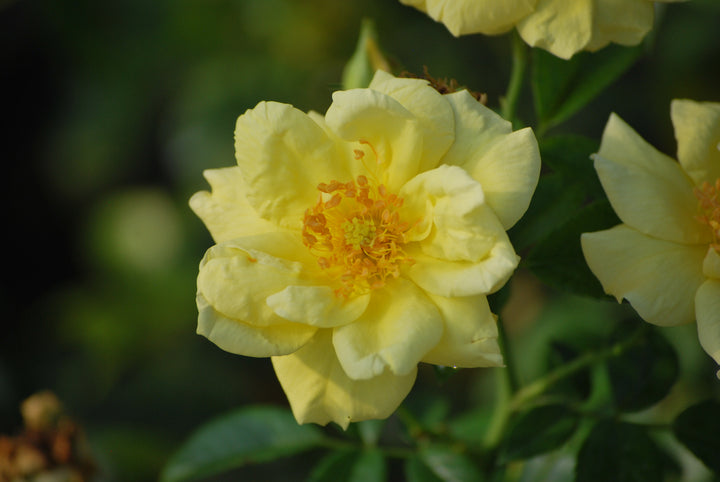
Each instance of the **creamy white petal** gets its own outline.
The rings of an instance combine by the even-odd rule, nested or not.
[[[695,300],[695,306],[697,317],[697,323],[699,340],[704,350],[720,365],[720,280],[707,280],[700,287],[697,292]],[[717,375],[720,377],[720,370]]]
[[[671,115],[678,146],[678,159],[684,170],[693,180],[696,185],[700,185],[704,182],[714,183],[716,179],[720,179],[720,151],[718,147],[720,140],[720,103],[696,102],[689,100],[674,100],[671,104]]]

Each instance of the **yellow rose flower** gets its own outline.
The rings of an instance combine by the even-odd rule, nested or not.
[[[620,300],[626,298],[645,321],[662,326],[678,325],[696,320],[700,343],[708,354],[720,364],[720,150],[720,104],[675,100],[670,109],[678,146],[678,163],[654,149],[616,115],[612,115],[605,129],[599,152],[593,156],[597,173],[614,209],[623,223],[611,229],[582,235],[582,247],[588,264],[607,292]]]
[[[504,33],[516,27],[523,40],[530,45],[544,49],[561,58],[568,59],[581,50],[596,51],[612,42],[624,45],[638,45],[652,27],[654,16],[654,0],[434,0],[399,0],[404,4],[415,7],[444,24],[454,36],[478,33],[489,35]],[[683,0],[657,0],[663,2],[671,2]]]
[[[485,298],[505,283],[519,262],[505,231],[526,211],[539,176],[539,151],[531,129],[512,131],[511,125],[463,91],[442,96],[421,79],[400,79],[378,70],[369,88],[335,92],[327,115],[306,114],[286,104],[262,102],[238,118],[235,136],[237,167],[205,171],[213,192],[196,192],[189,205],[205,223],[217,244],[209,249],[199,267],[197,300],[199,312],[198,332],[231,353],[270,358],[298,423],[333,421],[346,428],[349,422],[390,416],[413,386],[419,362],[461,367],[502,366],[502,358],[497,342],[496,320]]]

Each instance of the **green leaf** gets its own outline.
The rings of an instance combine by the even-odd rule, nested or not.
[[[582,233],[595,231],[612,227],[620,222],[608,201],[603,200],[595,202],[585,207],[560,227],[534,246],[525,257],[524,266],[531,270],[536,276],[550,286],[565,291],[580,295],[596,297],[604,297],[605,295],[599,282],[588,268],[583,255],[580,243],[580,237]]]
[[[633,47],[609,46],[598,52],[593,53],[585,52],[577,54],[569,61],[562,60],[541,49],[533,49],[533,67],[531,77],[536,114],[540,133],[566,120],[587,104],[623,74],[635,62],[642,52],[643,46]]]
[[[642,427],[628,423],[609,421],[598,422],[592,429],[582,446],[578,455],[576,470],[576,482],[636,482],[661,481],[668,466],[666,460],[667,455],[660,450]]]
[[[422,471],[423,468],[414,463],[412,469],[417,471],[412,475],[426,478],[421,478],[411,479],[409,475],[407,480],[429,481],[434,480],[438,480],[446,482],[479,482],[483,480],[482,474],[476,466],[464,455],[448,446],[440,445],[431,445],[420,449],[418,454],[419,460],[422,464],[435,478],[430,478],[426,471]]]
[[[344,68],[342,79],[342,85],[344,90],[356,88],[366,88],[370,83],[376,70],[380,69],[389,71],[389,66],[387,61],[382,54],[379,47],[377,39],[377,35],[373,21],[366,18],[362,20],[360,32],[356,49]]]
[[[571,437],[576,430],[579,420],[576,414],[562,405],[555,404],[535,407],[520,415],[517,421],[513,423],[503,443],[500,456],[501,463],[519,459],[524,459],[553,450],[559,447]]]
[[[677,354],[671,344],[660,334],[649,326],[644,325],[643,335],[637,342],[621,354],[608,360],[607,364],[614,402],[617,408],[623,411],[637,411],[651,406],[664,398],[669,392],[678,377],[679,369]],[[626,323],[620,323],[618,332],[613,335],[613,340],[619,340],[625,337],[633,335],[637,325]]]
[[[577,135],[563,135],[544,138],[539,141],[539,147],[543,164],[557,173],[561,173],[567,183],[582,184],[587,200],[605,199],[606,197],[590,156],[599,150],[599,144],[597,140]]]
[[[367,420],[356,423],[357,429],[361,439],[366,446],[376,446],[386,422],[383,418],[379,420]]]
[[[713,400],[708,400],[685,409],[673,422],[672,429],[675,437],[704,463],[710,469],[720,477],[720,402]]]
[[[291,413],[284,409],[269,407],[251,407],[237,410],[209,422],[196,431],[170,459],[161,476],[161,481],[168,482],[191,480],[222,472],[248,464],[264,462],[313,448],[321,442],[323,435],[317,427],[310,425],[298,425]]]
[[[435,475],[431,469],[426,465],[424,463],[418,455],[415,455],[406,460],[404,469],[405,471],[405,478],[407,482],[442,482],[442,479]]]
[[[387,479],[385,462],[382,453],[375,448],[357,451],[347,450],[335,451],[324,457],[314,468],[308,480],[310,482],[334,482],[338,481],[351,482],[379,482]]]
[[[570,376],[563,379],[557,382],[550,387],[549,391],[553,393],[561,393],[570,400],[585,400],[590,396],[592,387],[591,381],[591,377],[589,368],[584,368]],[[591,346],[579,346],[576,340],[551,340],[548,346],[549,348],[547,359],[548,371],[555,369],[580,356],[583,351]]]

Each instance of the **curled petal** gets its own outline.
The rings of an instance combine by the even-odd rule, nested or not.
[[[212,192],[202,191],[198,192],[192,196],[189,202],[191,208],[202,220],[217,243],[227,241],[238,237],[264,233],[278,230],[277,225],[260,217],[247,200],[246,195],[247,188],[239,167],[229,167],[231,168],[214,169],[204,171],[204,175],[212,188]]]
[[[328,286],[299,286],[293,285],[286,288],[268,297],[267,302],[268,306],[273,309],[276,314],[288,320],[300,323],[304,323],[323,328],[341,326],[355,321],[366,310],[370,297],[369,293],[348,299],[336,296],[333,289]]]
[[[304,113],[289,105],[272,102],[262,102],[238,118],[235,133],[236,158],[246,184],[246,198],[260,216],[284,227],[295,229],[300,229],[304,211],[317,200],[318,192],[316,188],[319,183],[335,179],[351,179],[350,168],[350,157],[317,123]]]
[[[445,163],[462,167],[482,186],[487,204],[493,209],[505,229],[512,227],[526,211],[538,181],[541,163],[537,142],[531,129],[527,128],[512,133],[511,124],[478,102],[466,90],[445,96],[453,109],[455,115],[456,137],[454,144],[443,159]]]
[[[399,405],[411,389],[416,377],[416,368],[404,375],[395,375],[388,371],[367,380],[356,380],[349,378],[334,353],[330,329],[320,329],[310,342],[291,355],[271,358],[277,376],[287,396],[296,419],[300,423],[315,423],[324,425],[332,421],[346,429],[350,422],[389,417]]]
[[[429,296],[439,309],[444,321],[444,329],[443,336],[438,344],[422,358],[423,362],[439,365],[468,368],[479,367],[503,366],[503,359],[497,339],[498,334],[496,322],[496,316],[491,313],[486,297],[482,295],[456,298],[448,298],[432,295]]]
[[[591,42],[593,27],[594,0],[574,0],[570,3],[566,0],[539,0],[535,12],[519,22],[517,26],[518,32],[525,42],[532,46],[542,48],[549,51],[559,57],[568,59],[577,52],[584,49]]]
[[[380,375],[387,370],[397,375],[405,375],[414,371],[417,364],[430,349],[435,346],[442,335],[443,326],[440,314],[436,307],[419,288],[409,281],[401,278],[390,282],[383,288],[372,292],[372,300],[364,314],[355,322],[335,329],[333,335],[333,343],[339,360],[345,372],[351,379],[370,379]]]
[[[395,193],[401,185],[418,173],[423,162],[424,133],[419,120],[396,100],[388,95],[369,89],[354,89],[347,91],[338,91],[333,94],[333,102],[326,114],[326,124],[342,139],[355,143],[357,150],[362,153],[361,165],[359,160],[356,166],[356,174],[368,174]]]
[[[701,270],[702,263],[707,247],[700,245],[683,245],[649,237],[624,225],[619,225],[608,230],[583,234],[581,238],[582,249],[589,267],[601,283],[606,293],[613,295],[620,301],[625,297],[645,321],[662,326],[672,326],[690,322],[695,319],[694,301],[696,291],[705,278]]]
[[[198,320],[197,333],[206,337],[220,348],[231,353],[255,357],[265,357],[290,354],[296,351],[311,339],[317,328],[288,322],[264,326],[254,326],[239,320],[229,318],[216,311],[200,293],[196,298],[199,315]]]
[[[201,262],[197,283],[198,291],[217,312],[228,318],[242,321],[253,326],[265,326],[288,322],[276,314],[266,303],[267,298],[290,285],[311,284],[313,272],[307,270],[304,266],[314,266],[313,260],[308,260],[307,250],[293,235],[280,233],[266,233],[266,234],[237,239],[210,248]]]
[[[596,51],[606,46],[611,42],[623,45],[630,46],[639,44],[652,27],[654,18],[654,6],[652,1],[646,0],[604,0],[595,2],[595,7],[593,21],[593,29],[591,39],[584,50]]]
[[[397,78],[382,70],[378,70],[374,76],[369,88],[390,96],[397,101],[417,118],[422,132],[423,142],[423,150],[419,170],[423,171],[431,169],[437,166],[441,158],[453,143],[455,129],[453,112],[445,97],[433,88],[429,86],[427,80],[407,78]]]

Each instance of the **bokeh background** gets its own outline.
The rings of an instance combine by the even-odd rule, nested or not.
[[[84,427],[105,481],[154,480],[168,457],[197,426],[216,415],[239,406],[257,404],[287,405],[268,359],[257,360],[226,354],[195,333],[195,277],[199,259],[213,241],[186,204],[192,192],[206,188],[202,170],[233,164],[233,125],[238,115],[262,100],[275,100],[323,113],[339,85],[344,64],[353,52],[362,18],[373,18],[382,47],[397,69],[420,73],[426,65],[433,76],[454,78],[471,89],[488,93],[489,106],[497,106],[510,74],[510,37],[452,37],[443,26],[394,0],[335,1],[331,0],[122,0],[99,2],[85,0],[0,0],[0,79],[4,125],[0,132],[4,172],[3,289],[0,293],[4,321],[0,337],[0,433],[13,434],[22,427],[18,403],[37,390],[53,389],[70,413]],[[720,101],[720,1],[695,0],[662,8],[647,53],[626,75],[571,121],[554,131],[580,133],[598,139],[610,112],[614,110],[656,147],[673,156],[675,147],[668,107],[672,98]],[[515,282],[513,295],[523,300],[506,313],[522,351],[520,364],[542,345],[543,333],[562,325],[571,328],[582,312],[584,324],[602,326],[624,308],[554,293],[522,271]],[[408,404],[439,406],[438,413],[467,409],[491,398],[490,370],[463,371],[445,382],[425,368]],[[247,480],[303,480],[318,453],[279,464],[268,464],[242,472]],[[681,358],[685,365],[712,374],[691,326],[670,336],[688,346]],[[526,91],[519,112],[532,121],[532,100]]]

